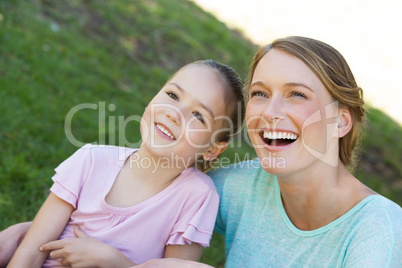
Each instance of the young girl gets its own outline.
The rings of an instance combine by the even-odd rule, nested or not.
[[[211,179],[194,166],[199,166],[203,170],[208,169],[212,160],[218,157],[226,149],[230,136],[241,127],[244,110],[244,102],[241,80],[233,70],[226,66],[211,60],[193,62],[183,67],[170,79],[153,99],[145,110],[141,123],[142,144],[139,149],[133,149],[111,146],[97,146],[87,145],[80,149],[56,168],[50,195],[39,211],[32,225],[8,266],[11,267],[53,267],[70,264],[62,260],[47,258],[49,252],[40,251],[41,246],[49,241],[76,237],[73,230],[78,227],[88,235],[112,246],[118,249],[132,261],[127,266],[138,264],[154,258],[172,257],[198,261],[204,247],[209,245],[218,207],[218,196]]]

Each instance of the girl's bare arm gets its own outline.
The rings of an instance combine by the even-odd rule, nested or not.
[[[165,253],[164,258],[176,258],[186,260],[199,261],[201,257],[204,248],[200,245],[197,243],[191,243],[193,244],[177,245],[167,245],[165,249]]]
[[[74,209],[70,204],[59,198],[55,194],[51,193],[37,214],[33,222],[24,239],[10,262],[8,267],[12,268],[15,267],[41,267],[47,257],[49,252],[40,252],[39,250],[40,246],[50,241],[58,239],[69,219],[71,214]]]

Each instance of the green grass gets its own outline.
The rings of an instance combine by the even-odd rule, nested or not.
[[[47,0],[25,1],[1,0],[0,5],[0,102],[0,229],[17,222],[31,220],[48,193],[54,168],[77,149],[66,137],[64,126],[66,116],[73,107],[82,103],[96,104],[98,109],[84,109],[74,115],[72,123],[72,133],[76,139],[84,143],[96,143],[117,144],[117,137],[122,134],[132,144],[139,142],[138,123],[130,122],[123,128],[109,127],[110,119],[122,116],[141,115],[146,105],[167,79],[181,66],[194,60],[210,58],[223,62],[233,67],[245,78],[248,60],[257,48],[239,33],[229,29],[210,14],[205,12],[192,2],[181,0],[172,1],[140,0],[136,1],[66,0],[53,1]],[[371,109],[369,125],[358,175],[367,185],[402,205],[401,137],[402,131],[400,126],[378,110]],[[204,254],[203,261],[213,265],[223,267],[224,260],[223,239],[216,234],[211,246]],[[240,153],[242,160],[249,152],[251,157],[255,155],[250,148],[233,146],[224,154],[232,159],[235,151]],[[99,122],[100,107],[105,104],[105,127]],[[115,110],[107,109],[111,103],[116,106]]]
[[[379,193],[389,198],[400,205],[402,205],[402,144],[401,140],[402,134],[402,130],[401,125],[396,122],[391,118],[383,113],[379,110],[371,107],[368,112],[368,124],[364,139],[362,143],[363,148],[357,171],[357,176],[361,181]]]

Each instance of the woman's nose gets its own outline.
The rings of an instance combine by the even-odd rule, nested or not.
[[[269,102],[265,105],[264,109],[263,114],[264,119],[270,124],[276,124],[281,120],[285,118],[284,108],[284,104],[282,99],[278,97],[272,97]]]

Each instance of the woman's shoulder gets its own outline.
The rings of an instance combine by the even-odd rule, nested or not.
[[[233,176],[242,177],[245,175],[251,175],[259,171],[261,167],[261,166],[259,161],[257,157],[256,159],[245,161],[238,162],[228,165],[220,165],[215,167],[210,171],[207,173],[211,178],[215,180],[215,179],[225,177],[231,177]]]
[[[387,214],[391,214],[402,217],[402,210],[401,206],[400,206],[391,200],[383,196],[378,194],[374,194],[367,197],[365,198],[369,200],[367,201],[365,207],[367,211],[374,212],[377,214],[380,213],[382,214],[386,212]]]
[[[215,184],[220,182],[229,181],[235,183],[246,182],[250,183],[260,177],[264,177],[271,180],[276,177],[268,173],[262,168],[258,158],[256,159],[234,163],[226,166],[221,166],[212,170],[207,173],[212,179],[215,183]]]
[[[366,197],[366,200],[361,201],[365,204],[361,207],[356,215],[355,220],[357,224],[362,231],[367,228],[370,233],[377,229],[380,233],[387,232],[393,232],[397,235],[402,237],[402,209],[399,205],[387,198],[383,196],[377,194]]]
[[[382,215],[383,219],[386,216],[387,220],[394,221],[399,221],[401,228],[402,228],[402,207],[389,199],[381,195],[375,195],[373,199],[367,206],[367,210],[376,215]]]
[[[254,195],[262,191],[266,194],[271,190],[273,190],[276,182],[276,177],[273,175],[266,172],[262,167],[258,159],[240,162],[212,170],[208,174],[212,179],[221,198],[226,198],[230,199],[235,198],[239,198],[238,193],[242,193],[242,197],[247,198],[247,196]]]
[[[348,236],[348,252],[344,259],[349,266],[370,267],[401,267],[402,233],[402,208],[397,204],[383,196],[375,194],[367,197],[363,200],[364,204],[352,218],[350,224],[351,230]],[[363,251],[367,254],[362,254]]]

